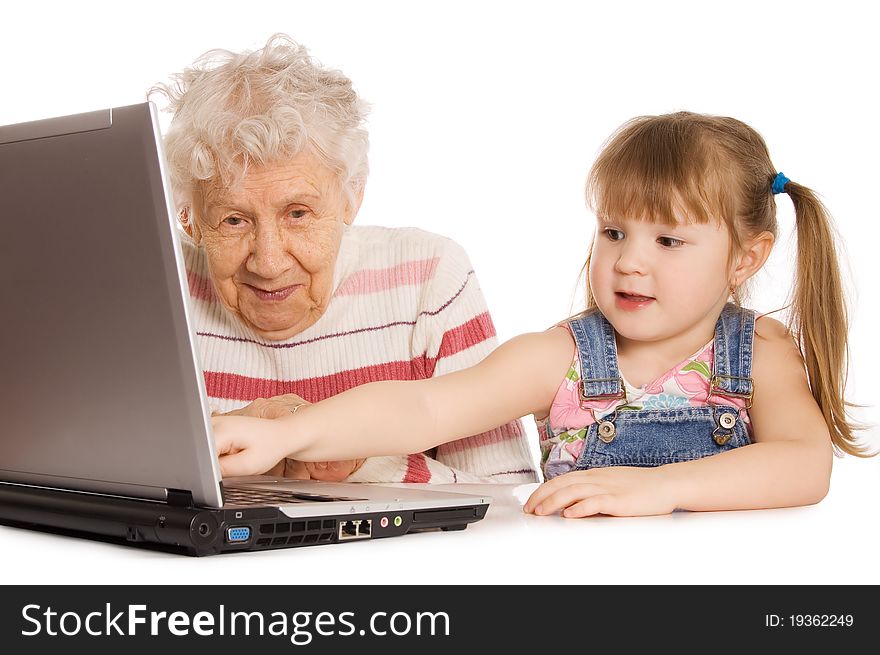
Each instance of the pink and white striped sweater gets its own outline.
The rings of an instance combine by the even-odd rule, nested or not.
[[[365,383],[383,380],[415,380],[448,373],[477,363],[497,346],[494,325],[465,251],[452,240],[414,228],[346,227],[334,274],[334,295],[324,315],[310,328],[285,341],[264,341],[228,311],[216,297],[209,278],[204,250],[182,235],[183,252],[194,306],[195,328],[211,409],[226,412],[256,400],[294,392],[312,403]],[[363,482],[490,482],[521,483],[538,481],[528,442],[519,420],[490,431],[439,446],[430,454],[371,458],[347,480]]]

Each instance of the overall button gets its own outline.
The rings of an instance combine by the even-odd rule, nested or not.
[[[730,439],[733,433],[724,433],[714,432],[713,437],[714,441],[720,446],[725,445]]]
[[[725,412],[720,415],[719,419],[719,423],[723,428],[728,429],[732,428],[736,421],[736,417],[733,413]]]
[[[599,423],[597,431],[599,439],[605,443],[609,443],[613,441],[616,435],[616,429],[613,423],[609,421],[603,421]]]

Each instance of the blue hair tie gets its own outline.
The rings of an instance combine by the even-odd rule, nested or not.
[[[782,172],[778,172],[772,184],[771,190],[774,195],[781,193],[785,193],[785,186],[790,180]]]

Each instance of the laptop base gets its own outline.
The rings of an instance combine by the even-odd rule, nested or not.
[[[327,514],[312,518],[292,518],[276,507],[199,508],[189,504],[173,505],[166,503],[14,484],[0,483],[0,524],[92,539],[126,545],[135,545],[198,556],[244,551],[265,550],[333,543],[342,543],[389,537],[438,528],[444,531],[464,530],[468,524],[484,518],[488,505],[364,512],[345,514]]]

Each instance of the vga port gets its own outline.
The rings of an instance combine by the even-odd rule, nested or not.
[[[226,540],[230,543],[243,543],[248,541],[251,536],[251,528],[247,526],[238,526],[227,528],[226,533]]]

